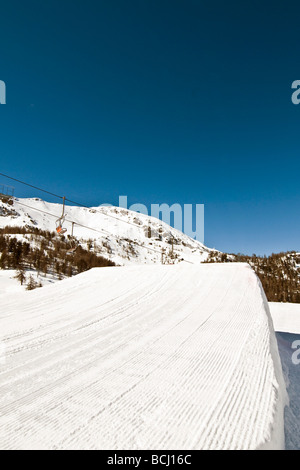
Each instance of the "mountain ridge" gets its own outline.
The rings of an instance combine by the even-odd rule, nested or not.
[[[149,264],[170,264],[185,263],[198,264],[207,259],[211,250],[199,242],[171,227],[158,219],[125,209],[112,206],[80,207],[51,203],[38,198],[17,198],[1,195],[0,200],[0,268],[12,271],[10,278],[15,277],[29,289],[37,287],[69,277],[94,267],[116,265]],[[61,235],[56,232],[57,225],[62,227]]]

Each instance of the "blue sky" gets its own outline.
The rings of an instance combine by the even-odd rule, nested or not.
[[[0,105],[0,171],[91,206],[107,202],[117,204],[119,195],[127,195],[129,203],[205,204],[205,244],[223,251],[265,254],[299,248],[300,220],[298,216],[300,201],[299,179],[300,169],[299,135],[300,107],[291,103],[291,83],[300,78],[299,52],[300,48],[299,23],[300,6],[298,2],[237,1],[155,0],[113,1],[68,0],[22,1],[1,2],[0,57],[0,79],[5,81],[7,89],[7,105]],[[44,196],[15,183],[17,196]],[[0,176],[0,183],[10,183]]]

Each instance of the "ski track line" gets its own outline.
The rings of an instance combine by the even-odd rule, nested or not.
[[[213,357],[215,354],[214,347],[215,349],[215,343],[219,340],[220,334],[214,339],[216,340],[212,341],[211,341],[209,345],[206,345],[205,351],[205,355],[208,356]],[[205,368],[202,372],[202,378],[208,380],[209,378],[209,372],[208,368]],[[207,364],[207,362],[203,356],[202,354],[202,359],[200,356],[198,360],[203,362],[201,363],[206,364]],[[185,342],[180,346],[184,346],[184,343],[190,343],[191,337],[190,337],[185,340]],[[197,333],[203,325],[203,324],[198,327],[198,328],[193,334],[193,335]],[[216,313],[217,308],[211,313],[210,318],[211,318],[214,313]],[[220,368],[226,370],[226,368],[224,368],[224,364],[221,363]],[[189,379],[191,381],[193,380],[193,376],[190,376]],[[222,303],[223,301],[224,295],[219,302]],[[222,357],[220,357],[220,361],[222,362]],[[232,321],[230,320],[229,320],[228,324]],[[226,292],[223,294],[226,295]],[[208,317],[207,321],[209,321]]]
[[[104,321],[108,318],[110,320],[118,315],[123,313],[139,303],[147,297],[147,298],[161,290],[162,286],[158,289],[150,289],[150,291],[142,295],[136,300],[131,302],[125,298],[119,303],[124,306],[117,308],[113,313],[108,313],[108,314],[93,321],[89,321],[83,324],[79,321],[74,322],[66,324],[65,323],[63,328],[66,329],[66,333],[61,332],[62,328],[61,326],[55,329],[61,333],[53,337],[55,330],[51,329],[51,337],[48,332],[43,334],[37,337],[32,338],[26,343],[19,347],[19,349],[7,349],[7,356],[12,355],[17,352],[21,352],[27,349],[35,348],[43,346],[51,341],[60,339],[65,338],[70,335],[75,334],[82,329],[87,329],[92,326],[96,324]],[[107,304],[112,303],[114,299],[108,301],[103,304],[100,304],[97,310],[100,309]],[[4,342],[9,345],[10,338],[4,338]],[[46,337],[46,340],[42,340],[40,339]],[[94,314],[90,319],[96,316]],[[47,324],[43,328],[47,328]],[[49,329],[51,326],[49,324]]]
[[[76,357],[76,351],[79,347],[80,353],[86,352],[95,348],[99,342],[99,332],[97,331],[90,334],[85,334],[88,332],[85,332],[84,338],[80,338],[78,342],[77,338],[73,343],[69,342],[67,347],[63,350],[64,349],[59,349],[51,352],[51,356],[54,356],[56,364],[51,363],[50,367],[56,366],[60,361],[60,357],[64,351],[68,351],[72,346],[72,352],[69,353],[69,356],[63,356],[64,360],[71,357],[75,355]],[[156,294],[163,288],[164,284],[162,284],[159,288],[155,290],[153,289],[148,292],[142,296],[136,301],[117,311],[118,312],[114,311],[108,315],[103,318],[108,318],[112,319],[118,314],[123,313],[134,306],[136,307],[141,301],[143,299],[144,301],[152,296]],[[119,328],[119,331],[115,329],[117,320],[113,325],[109,325],[102,329],[115,328],[111,336],[115,337],[117,333],[123,329],[122,324]],[[32,362],[34,364],[44,358],[43,354],[42,356],[38,357],[35,356]],[[116,347],[115,343],[113,347],[115,353],[117,348],[121,348],[125,345],[122,343]],[[50,366],[48,364],[46,368],[45,365],[43,368],[38,370],[38,375]],[[22,370],[25,364],[28,366],[31,364],[28,361],[17,368]],[[118,320],[120,322],[129,317],[133,313],[122,317],[122,319]],[[25,378],[22,373],[20,377],[15,377],[19,381]],[[106,356],[110,355],[112,351],[106,351]],[[131,340],[133,340],[139,336],[137,333]],[[10,382],[10,386],[12,385],[16,386],[18,384]],[[62,338],[54,338],[57,339],[61,339],[65,337],[64,335]],[[84,329],[86,325],[85,325],[80,329]],[[67,378],[64,374],[63,379]],[[95,362],[96,362],[100,359],[97,358]],[[74,334],[75,333],[79,330],[75,330]],[[88,346],[85,345],[88,341]],[[39,389],[38,392],[39,392],[43,389]],[[168,278],[166,282],[170,281]],[[136,322],[140,320],[137,318]],[[105,339],[107,342],[107,335]],[[74,348],[76,348],[74,355]],[[96,320],[95,323],[99,323]],[[96,340],[93,343],[92,340]],[[78,372],[74,372],[75,375]],[[29,393],[28,396],[32,396]],[[23,400],[26,397],[22,397]],[[42,345],[44,346],[47,342]],[[16,372],[16,369],[13,370]],[[149,313],[150,316],[150,310]]]
[[[4,449],[184,449],[247,449],[258,448],[271,441],[275,418],[283,392],[278,385],[274,363],[270,349],[270,329],[258,280],[250,268],[242,264],[188,266],[184,264],[175,266],[100,268],[55,285],[32,296],[21,296],[3,304],[8,315],[0,320],[6,322],[5,339],[9,354],[6,365],[0,366],[0,447]],[[47,302],[47,298],[61,301],[58,310],[54,301]]]
[[[87,349],[85,348],[83,348],[83,343],[86,341],[81,339],[80,341],[80,345],[82,346],[80,349],[81,353]],[[94,348],[96,344],[95,344],[90,345],[89,343],[89,349],[93,349],[93,346]],[[56,352],[55,356],[59,355],[62,351],[56,351]],[[28,394],[30,401],[32,398],[32,397],[31,393],[29,394]],[[40,393],[42,389],[39,389],[39,390],[34,393]],[[62,380],[66,380],[66,376],[64,376],[63,375]],[[97,358],[94,362],[100,361],[99,360],[99,358]],[[96,333],[96,337],[99,337],[99,333]],[[77,371],[73,373],[76,374],[79,372]],[[41,371],[42,370],[39,370],[39,375]],[[11,403],[11,405],[15,404],[16,403]],[[109,355],[109,351],[108,353],[105,355]],[[74,374],[68,374],[72,376]],[[57,385],[59,382],[59,381],[55,384]],[[113,347],[116,349],[116,346]],[[83,368],[86,367],[85,365]],[[21,398],[24,399],[25,397]],[[13,385],[16,386],[16,384]],[[46,388],[48,387],[46,386],[45,386]],[[32,377],[31,378],[32,380]]]
[[[37,391],[40,392],[42,390],[40,389]],[[29,394],[30,398],[31,400],[31,394]],[[97,363],[97,360],[96,361]]]
[[[155,369],[150,372],[139,381],[135,383],[132,387],[124,391],[121,395],[117,397],[114,403],[109,403],[109,407],[113,404],[118,403],[116,402],[120,399],[126,397],[124,396],[151,376],[151,374],[160,368],[164,363],[169,361],[169,357],[167,356],[164,360],[157,365]],[[90,425],[92,421],[102,413],[107,410],[107,406],[104,409],[100,411],[97,415],[92,416],[89,421],[86,422],[84,426],[82,426],[73,432],[72,435],[73,437],[77,432],[81,432]],[[165,334],[169,334],[169,332],[168,332],[158,338],[154,341],[151,346],[162,339],[162,337],[166,335]],[[187,319],[183,319],[172,328],[173,332],[175,328],[176,328],[184,321]],[[143,353],[139,353],[133,357],[135,358],[135,359]],[[189,338],[188,338],[184,340],[180,346],[186,342]],[[58,444],[63,447],[64,443],[64,441]],[[83,437],[84,439],[84,436],[80,436]],[[202,326],[201,324],[200,327]]]
[[[42,329],[49,329],[52,325],[56,326],[57,318],[56,321],[51,322],[53,323],[48,322],[43,325],[40,325],[38,330],[35,323],[35,326],[29,330],[8,338],[9,339],[13,339],[19,337],[25,336],[27,334],[31,334],[36,331]],[[26,321],[35,320],[40,317],[45,315],[41,314],[36,315],[28,318],[28,309],[30,313],[36,311],[33,307],[35,298],[32,303],[29,303],[29,307],[23,308],[24,314]],[[102,303],[96,302],[96,306],[99,308],[111,302],[114,302],[122,298],[123,302],[127,300],[123,298],[125,297],[123,292],[122,294],[108,299],[106,302]],[[49,302],[49,296],[46,296],[46,300],[42,302],[38,298],[39,306],[42,307],[47,307]],[[135,286],[130,289],[125,290],[125,293],[131,293],[133,291],[137,290],[137,286]],[[64,307],[61,307],[60,314],[64,313],[64,317],[66,318],[66,314],[64,311]],[[70,318],[74,317],[74,313],[70,312],[68,316]],[[64,299],[66,303],[68,294],[64,293]],[[75,322],[82,326],[82,320]],[[72,292],[69,296],[69,300],[73,299],[72,298]],[[9,322],[14,326],[14,321]],[[36,291],[32,293],[40,293],[40,291]],[[92,314],[90,318],[95,318]],[[49,330],[45,333],[49,335]],[[3,309],[7,308],[4,304]],[[78,288],[80,289],[80,285]],[[44,294],[44,292],[41,293]]]

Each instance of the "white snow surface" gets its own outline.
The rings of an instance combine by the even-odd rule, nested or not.
[[[289,406],[286,407],[285,412],[285,436],[286,450],[300,450],[300,379],[299,368],[300,366],[298,361],[299,357],[299,347],[295,351],[294,342],[299,346],[300,339],[300,335],[296,334],[281,332],[277,332],[276,334],[280,356],[281,360],[289,398]],[[296,363],[294,356],[296,353]]]
[[[274,449],[284,449],[284,434],[283,413],[286,402],[286,394],[275,336],[267,302],[259,280],[247,264],[217,264],[158,266],[134,266],[98,268],[34,291],[5,296],[1,299],[0,328],[0,343],[3,353],[0,364],[0,449]]]
[[[21,286],[19,282],[16,278],[16,271],[14,270],[1,270],[0,268],[0,299],[4,296],[10,295],[12,296],[16,293],[23,291],[23,287]]]
[[[269,302],[270,311],[273,320],[274,326],[275,331],[279,332],[283,332],[296,334],[300,334],[300,304],[294,303],[289,303]]]

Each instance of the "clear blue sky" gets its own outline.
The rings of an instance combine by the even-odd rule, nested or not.
[[[138,0],[44,0],[12,0],[1,3],[0,54],[0,77],[7,85],[7,105],[0,105],[0,171],[90,205],[106,202],[117,204],[119,195],[128,195],[128,203],[205,203],[205,244],[223,251],[264,254],[300,248],[300,188],[300,107],[291,103],[291,83],[300,78],[299,1],[270,1]],[[16,184],[17,196],[44,196]],[[10,183],[0,176],[0,183]]]

